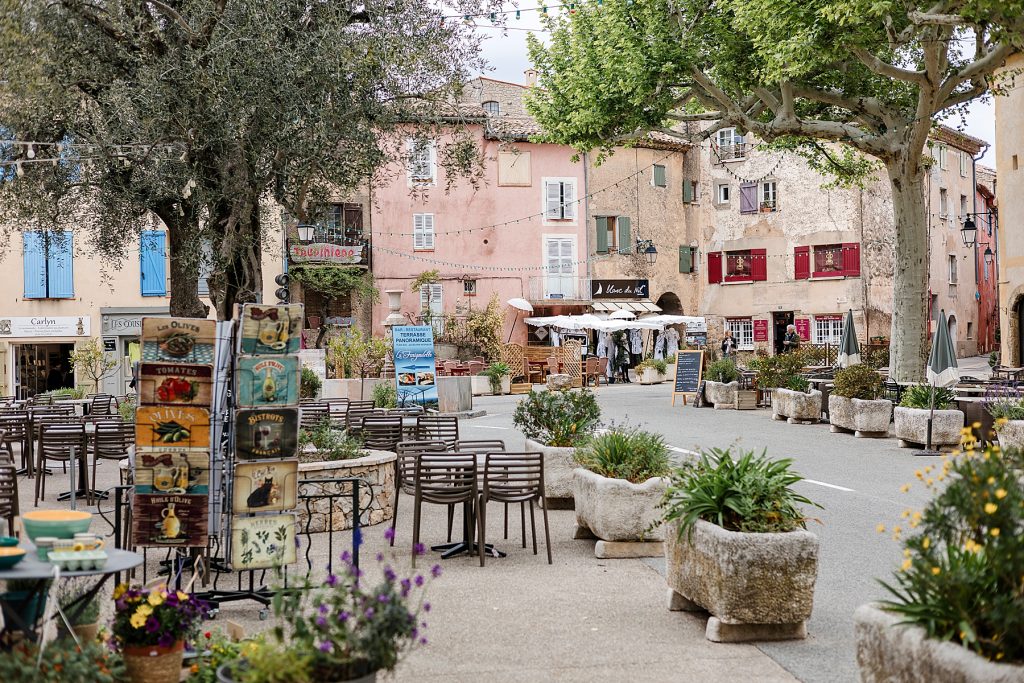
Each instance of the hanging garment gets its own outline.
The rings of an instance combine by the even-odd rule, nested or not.
[[[658,360],[662,360],[665,358],[664,354],[665,348],[665,334],[659,334],[656,341],[655,345],[654,358]]]
[[[556,347],[560,347],[561,336],[559,332],[555,329],[551,327],[551,342],[552,346]]]
[[[665,334],[666,340],[666,352],[668,356],[676,355],[678,353],[680,336],[678,331],[673,328],[667,329]]]
[[[598,333],[597,337],[596,354],[599,357],[607,357],[607,352],[606,335],[602,333]]]
[[[630,352],[635,355],[640,355],[642,352],[643,344],[641,332],[639,329],[632,329],[630,332]]]

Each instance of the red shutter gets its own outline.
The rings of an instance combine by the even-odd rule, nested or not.
[[[767,258],[765,249],[750,249],[751,259],[751,279],[754,281],[767,281]]]
[[[716,284],[722,282],[722,252],[708,252],[708,284]]]
[[[796,280],[809,279],[810,275],[810,246],[797,246],[794,251],[794,258],[795,268],[794,277]]]
[[[860,267],[860,247],[859,243],[842,243],[843,255],[843,263],[844,275],[849,276],[858,276],[861,274]]]

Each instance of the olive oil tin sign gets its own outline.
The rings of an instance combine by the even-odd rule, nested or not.
[[[139,546],[156,546],[203,547],[207,545],[208,525],[207,517],[209,498],[205,495],[155,495],[135,495],[133,499],[133,543]]]
[[[248,517],[236,516],[232,518],[231,566],[235,570],[240,570],[270,568],[294,563],[296,559],[296,518],[294,513],[270,516]]]
[[[136,412],[136,446],[140,448],[173,446],[187,448],[210,449],[210,418],[207,409],[192,407],[151,406],[140,406]]]
[[[297,404],[299,399],[300,367],[298,358],[294,356],[268,357],[247,356],[238,358],[238,382],[237,389],[238,405],[244,407],[266,407],[292,405]]]
[[[276,459],[296,456],[298,435],[298,408],[275,408],[267,409],[237,410],[235,418],[235,448],[237,458],[245,460]]]
[[[141,363],[139,377],[139,393],[141,405],[186,405],[209,407],[212,402],[212,366],[169,363]]]
[[[215,360],[216,322],[211,320],[182,318],[143,317],[142,322],[142,346],[141,361],[146,362],[164,362],[212,365]]]
[[[234,513],[279,512],[295,508],[297,503],[298,475],[298,460],[287,460],[285,461],[262,461],[236,464],[234,472],[232,509]]]
[[[208,494],[209,485],[210,453],[204,450],[168,447],[139,449],[136,453],[135,460],[134,489],[136,494]]]
[[[269,306],[247,304],[242,307],[240,341],[240,349],[242,354],[265,355],[281,355],[294,353],[299,350],[304,311],[303,304],[296,304]]]

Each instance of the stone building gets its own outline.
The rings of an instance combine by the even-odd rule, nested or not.
[[[997,195],[1000,221],[996,227],[996,251],[999,279],[999,303],[1001,364],[1018,368],[1024,364],[1024,237],[1024,75],[1024,55],[1018,54],[1007,60],[999,82],[1004,93],[995,97]]]

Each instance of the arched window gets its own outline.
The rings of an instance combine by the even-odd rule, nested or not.
[[[498,101],[486,101],[481,104],[486,113],[493,115],[498,115],[500,112],[500,107]]]

